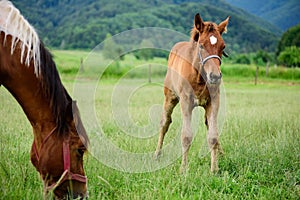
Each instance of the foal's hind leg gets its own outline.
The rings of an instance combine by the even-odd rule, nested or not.
[[[165,135],[168,130],[169,126],[171,123],[172,122],[171,115],[175,106],[176,106],[178,102],[178,98],[177,97],[171,90],[166,87],[165,86],[164,91],[165,97],[163,110],[162,117],[160,124],[160,133],[156,150],[155,155],[156,160],[159,156],[160,156],[164,138]]]

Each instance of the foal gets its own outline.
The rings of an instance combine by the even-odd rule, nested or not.
[[[171,115],[175,106],[180,102],[182,117],[182,131],[181,135],[182,149],[182,158],[181,171],[184,172],[187,166],[187,156],[193,138],[193,134],[191,128],[191,123],[192,111],[195,106],[202,106],[205,110],[205,123],[208,129],[207,140],[211,153],[211,171],[218,171],[217,155],[218,151],[222,151],[219,141],[217,126],[217,119],[220,100],[220,85],[222,76],[220,68],[221,63],[221,59],[225,45],[222,36],[225,31],[229,21],[229,17],[218,25],[211,22],[203,22],[199,14],[196,14],[194,20],[194,27],[191,32],[191,40],[188,42],[178,42],[172,49],[168,61],[168,69],[164,83],[164,95],[165,95],[161,125],[157,148],[155,153],[156,159],[161,153],[164,137],[172,121]]]

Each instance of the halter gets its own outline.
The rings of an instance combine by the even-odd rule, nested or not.
[[[86,183],[87,181],[87,177],[79,174],[75,174],[70,171],[70,163],[71,165],[70,159],[69,136],[68,139],[67,139],[63,141],[63,155],[64,167],[64,171],[59,180],[51,185],[46,187],[45,190],[48,191],[53,191],[64,182],[67,180],[74,180],[79,182]],[[56,126],[44,139],[38,151],[37,152],[36,143],[34,139],[33,146],[33,150],[35,154],[37,160],[39,163],[40,156],[39,158],[39,153],[42,149],[43,146],[47,141],[50,137],[54,133],[57,128]]]
[[[198,78],[199,84],[200,82],[202,74],[201,76],[201,69],[202,71],[201,67],[203,68],[206,62],[211,59],[214,58],[218,59],[220,63],[221,66],[222,62],[222,59],[217,55],[210,55],[203,59],[203,57],[201,53],[201,50],[204,50],[203,45],[199,44],[200,36],[197,43],[198,52],[198,56],[200,61],[199,62],[201,66],[200,66],[199,70],[199,74]],[[207,83],[205,80],[205,88],[207,84]],[[206,90],[203,90],[201,94],[202,96],[202,93]]]
[[[222,62],[221,58],[217,55],[210,55],[203,59],[201,52],[201,50],[202,50],[204,49],[202,45],[200,45],[199,48],[198,54],[200,61],[199,63],[202,65],[202,68],[208,60],[213,58],[217,58],[219,61],[221,66]]]

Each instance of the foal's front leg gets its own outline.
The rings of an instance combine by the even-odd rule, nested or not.
[[[218,162],[217,157],[218,151],[222,150],[221,149],[221,145],[220,147],[218,132],[217,121],[219,106],[219,95],[216,95],[211,101],[205,108],[205,112],[206,124],[208,129],[207,140],[211,153],[211,172],[219,171],[218,170]]]
[[[159,155],[160,157],[162,147],[165,135],[167,132],[172,121],[172,120],[171,116],[174,108],[178,103],[178,101],[177,97],[171,90],[166,87],[165,86],[164,91],[165,97],[163,109],[162,118],[160,124],[161,125],[160,130],[158,142],[157,147],[155,153],[155,159],[158,159]]]
[[[188,154],[191,144],[193,137],[193,135],[191,127],[191,122],[192,112],[194,105],[194,98],[190,95],[182,95],[180,98],[180,102],[182,117],[183,122],[182,125],[181,141],[182,143],[182,162],[180,171],[183,173],[185,172],[188,164],[188,159],[187,161]]]

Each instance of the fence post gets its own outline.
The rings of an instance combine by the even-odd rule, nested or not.
[[[256,70],[255,81],[255,85],[257,85],[258,73],[259,68],[260,67],[256,66]]]
[[[84,72],[83,59],[84,58],[80,58],[80,72]]]
[[[151,83],[151,64],[149,64],[148,73],[148,82]]]
[[[266,71],[266,77],[268,77],[269,70],[269,66],[270,62],[268,61],[267,60]]]

